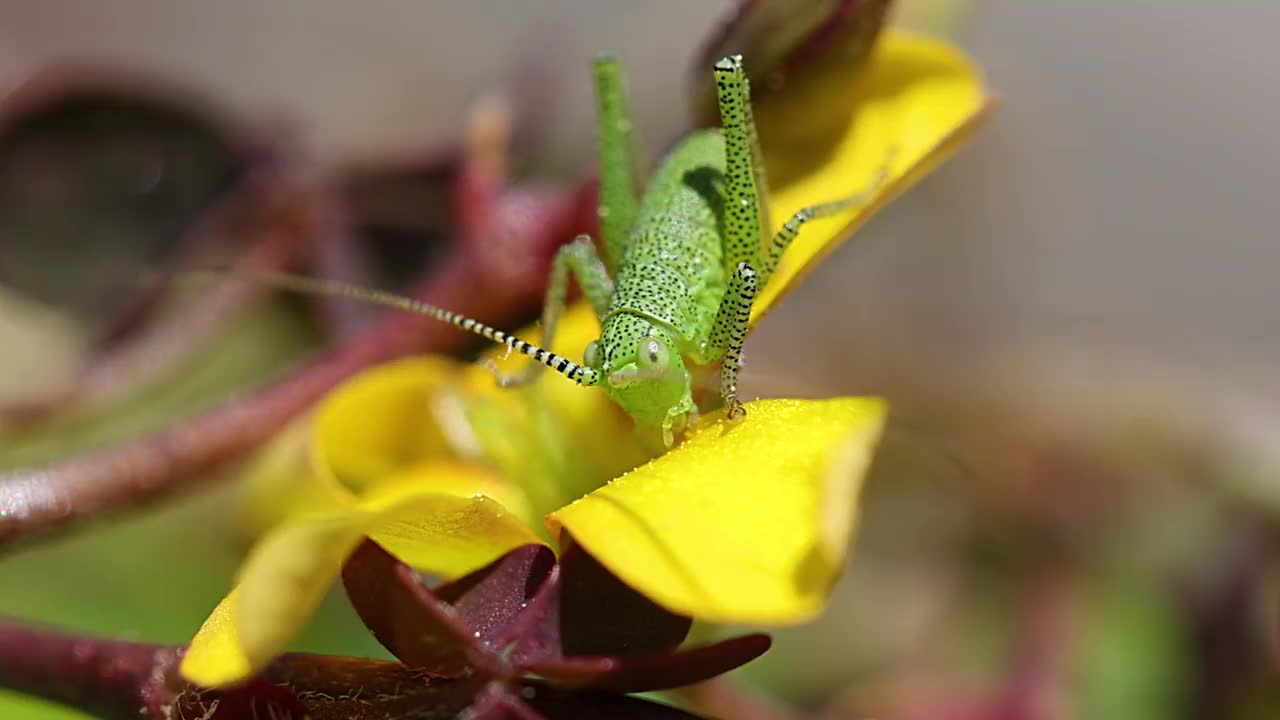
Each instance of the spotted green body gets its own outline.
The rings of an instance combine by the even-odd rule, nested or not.
[[[603,384],[604,390],[642,426],[658,428],[669,446],[675,429],[695,412],[690,367],[722,363],[720,393],[732,417],[744,412],[737,398],[736,382],[753,301],[804,222],[849,207],[860,195],[804,209],[791,218],[775,236],[767,252],[762,250],[762,233],[769,225],[765,202],[766,180],[750,106],[748,83],[739,56],[722,59],[713,67],[723,127],[692,133],[667,154],[647,182],[638,201],[633,188],[638,167],[621,70],[614,59],[597,60],[595,71],[601,146],[601,227],[607,265],[588,238],[580,238],[560,251],[555,262],[543,314],[543,344],[549,344],[566,297],[568,276],[572,272],[601,321],[602,337],[587,348],[581,366],[535,348],[531,351],[514,346],[584,385]]]
[[[694,408],[688,370],[683,366],[682,355],[708,362],[706,345],[727,287],[720,230],[723,218],[724,141],[719,131],[709,130],[688,137],[665,158],[651,178],[618,262],[614,293],[602,322],[599,367],[606,377],[636,362],[642,338],[655,338],[669,355],[666,371],[673,382],[660,382],[669,378],[641,378],[627,385],[608,384],[608,391],[642,425],[660,427]]]
[[[619,264],[614,295],[609,307],[610,315],[623,312],[650,317],[680,332],[684,352],[694,352],[697,346],[692,344],[709,334],[727,285],[721,237],[723,208],[724,142],[718,130],[708,130],[691,135],[670,153],[651,178]]]
[[[614,59],[600,59],[594,66],[600,137],[600,221],[603,259],[591,239],[583,235],[559,250],[553,264],[543,311],[541,347],[444,309],[396,296],[322,281],[275,277],[276,285],[349,295],[426,314],[497,342],[540,362],[522,375],[498,378],[504,386],[527,382],[544,365],[582,385],[599,386],[641,426],[660,430],[667,446],[673,442],[673,433],[699,410],[694,404],[691,367],[720,365],[720,394],[732,418],[744,412],[737,398],[737,376],[754,299],[805,222],[840,211],[861,200],[861,194],[805,208],[789,218],[765,249],[761,240],[770,223],[765,205],[766,181],[751,110],[747,80],[739,56],[723,58],[713,68],[723,127],[692,133],[671,150],[644,183],[643,195],[635,193],[644,163],[635,145],[621,68]],[[601,337],[586,348],[581,364],[547,350],[565,303],[571,274],[601,322]]]

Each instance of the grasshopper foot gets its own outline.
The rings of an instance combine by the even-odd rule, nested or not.
[[[726,403],[727,409],[727,417],[733,421],[739,421],[746,416],[747,412],[742,402],[735,397],[730,397]]]

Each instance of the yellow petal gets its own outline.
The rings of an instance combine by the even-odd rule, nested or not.
[[[979,72],[961,52],[940,42],[888,30],[861,70],[834,67],[794,88],[771,95],[754,108],[771,188],[769,205],[776,231],[793,213],[807,206],[850,196],[868,188],[883,167],[889,171],[885,182],[862,202],[834,216],[806,224],[756,302],[752,317],[753,327],[792,286],[879,209],[934,168],[969,138],[992,105]]]
[[[249,465],[243,475],[242,522],[251,536],[258,536],[293,515],[336,512],[356,506],[359,493],[388,476],[427,458],[447,457],[450,453],[442,437],[447,418],[439,403],[440,388],[455,380],[462,365],[443,358],[413,358],[377,366],[352,378],[324,398],[314,412],[288,425]]]
[[[458,463],[434,463],[409,470],[365,500],[363,506],[377,517],[368,527],[367,534],[393,555],[413,567],[447,579],[456,578],[483,567],[514,548],[527,544],[542,542],[531,528],[522,507],[508,508],[494,498],[505,497],[514,503],[524,503],[524,495],[490,470],[477,466]]]
[[[548,521],[554,533],[562,529],[626,583],[672,611],[719,623],[792,623],[808,619],[821,609],[830,587],[842,569],[862,480],[885,419],[886,407],[880,399],[842,398],[822,401],[764,400],[748,404],[746,419],[733,424],[719,412],[670,452],[553,514]]]
[[[361,496],[361,508],[368,509],[387,507],[404,499],[427,491],[465,498],[480,494],[494,500],[531,526],[543,517],[530,515],[527,497],[520,488],[483,465],[444,458],[420,463],[388,475]]]
[[[367,518],[363,513],[355,512],[349,514],[290,521],[276,528],[256,545],[242,568],[238,586],[219,606],[194,638],[181,666],[182,673],[188,680],[206,687],[225,687],[248,679],[286,649],[290,641],[307,621],[337,576],[344,560],[360,540]]]
[[[255,665],[245,653],[234,619],[238,612],[238,591],[233,590],[214,610],[191,642],[189,648],[180,665],[180,672],[186,680],[203,687],[223,687],[240,682],[252,676],[255,671]]]
[[[450,448],[438,412],[439,391],[457,378],[461,365],[442,357],[414,357],[377,366],[356,376],[328,395],[317,410],[314,422],[314,450],[317,469],[321,472],[330,472],[344,485],[358,492],[392,473],[421,461],[448,455]]]
[[[539,541],[536,536],[520,518],[480,492],[500,482],[489,470],[444,460],[436,465],[422,465],[396,483],[362,498],[360,507],[343,513],[291,518],[263,538],[253,549],[242,568],[237,588],[203,625],[182,663],[182,673],[191,681],[207,687],[220,687],[243,681],[284,651],[338,576],[345,558],[366,535],[411,566],[441,576],[453,578],[484,566],[515,547]]]
[[[327,472],[317,473],[312,462],[312,418],[308,416],[299,419],[280,432],[252,460],[241,475],[240,497],[240,523],[248,536],[256,538],[295,515],[335,512],[354,507],[357,502],[356,495]]]
[[[289,641],[305,624],[332,584],[346,558],[362,538],[366,519],[359,512],[337,516],[319,517],[287,523],[266,536],[253,550],[241,570],[238,586],[239,596],[233,622],[244,652],[254,668],[260,668],[288,646]]]

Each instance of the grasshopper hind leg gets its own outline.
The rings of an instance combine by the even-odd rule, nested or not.
[[[742,65],[741,56],[728,56],[715,64],[714,73],[725,145],[725,201],[723,246],[726,274],[732,275],[739,263],[746,262],[759,267],[762,229],[770,224],[766,202],[767,183],[750,103],[749,83]]]
[[[600,163],[600,184],[599,221],[605,256],[610,266],[616,269],[624,257],[629,234],[638,206],[637,188],[647,173],[647,164],[635,132],[622,67],[616,58],[600,57],[593,65],[597,111]]]

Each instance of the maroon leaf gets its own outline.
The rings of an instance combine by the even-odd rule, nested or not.
[[[437,587],[433,592],[436,597],[452,606],[471,630],[485,646],[495,651],[500,650],[508,644],[525,625],[518,617],[527,612],[530,603],[550,578],[556,563],[555,554],[543,545],[531,544],[517,548],[490,565],[455,581]]]
[[[348,598],[366,626],[383,646],[405,664],[437,677],[461,677],[473,673],[473,656],[480,655],[481,664],[488,653],[479,644],[463,618],[451,607],[437,598],[423,586],[413,571],[371,540],[365,540],[344,564],[342,578]]]
[[[712,678],[736,668],[762,655],[772,645],[768,635],[754,634],[734,638],[709,645],[677,652],[623,657],[575,657],[528,664],[524,669],[561,687],[590,688],[626,693],[641,692],[685,686]]]
[[[344,585],[352,605],[378,640],[405,664],[439,677],[461,677],[479,669],[495,677],[510,677],[511,669],[499,654],[510,638],[509,628],[551,572],[555,561],[552,552],[540,544],[520,547],[486,567],[432,591],[425,587],[413,570],[367,539],[346,562],[343,572]]]
[[[529,612],[521,619],[522,631],[511,656],[512,662],[520,666],[553,661],[570,656],[608,656],[656,653],[672,650],[682,642],[691,625],[691,619],[669,613],[623,583],[578,546],[571,544],[561,556],[559,567],[529,604]]]
[[[684,640],[692,624],[691,619],[667,611],[621,581],[575,543],[561,555],[559,611],[554,620],[558,622],[560,646],[564,656],[586,655],[594,656],[647,654],[672,650]]]
[[[512,649],[509,658],[516,667],[542,659],[552,660],[562,657],[558,616],[559,610],[561,566],[557,563],[551,569],[547,577],[533,597],[527,601],[525,610],[512,621],[504,630],[501,636],[494,641]]]

